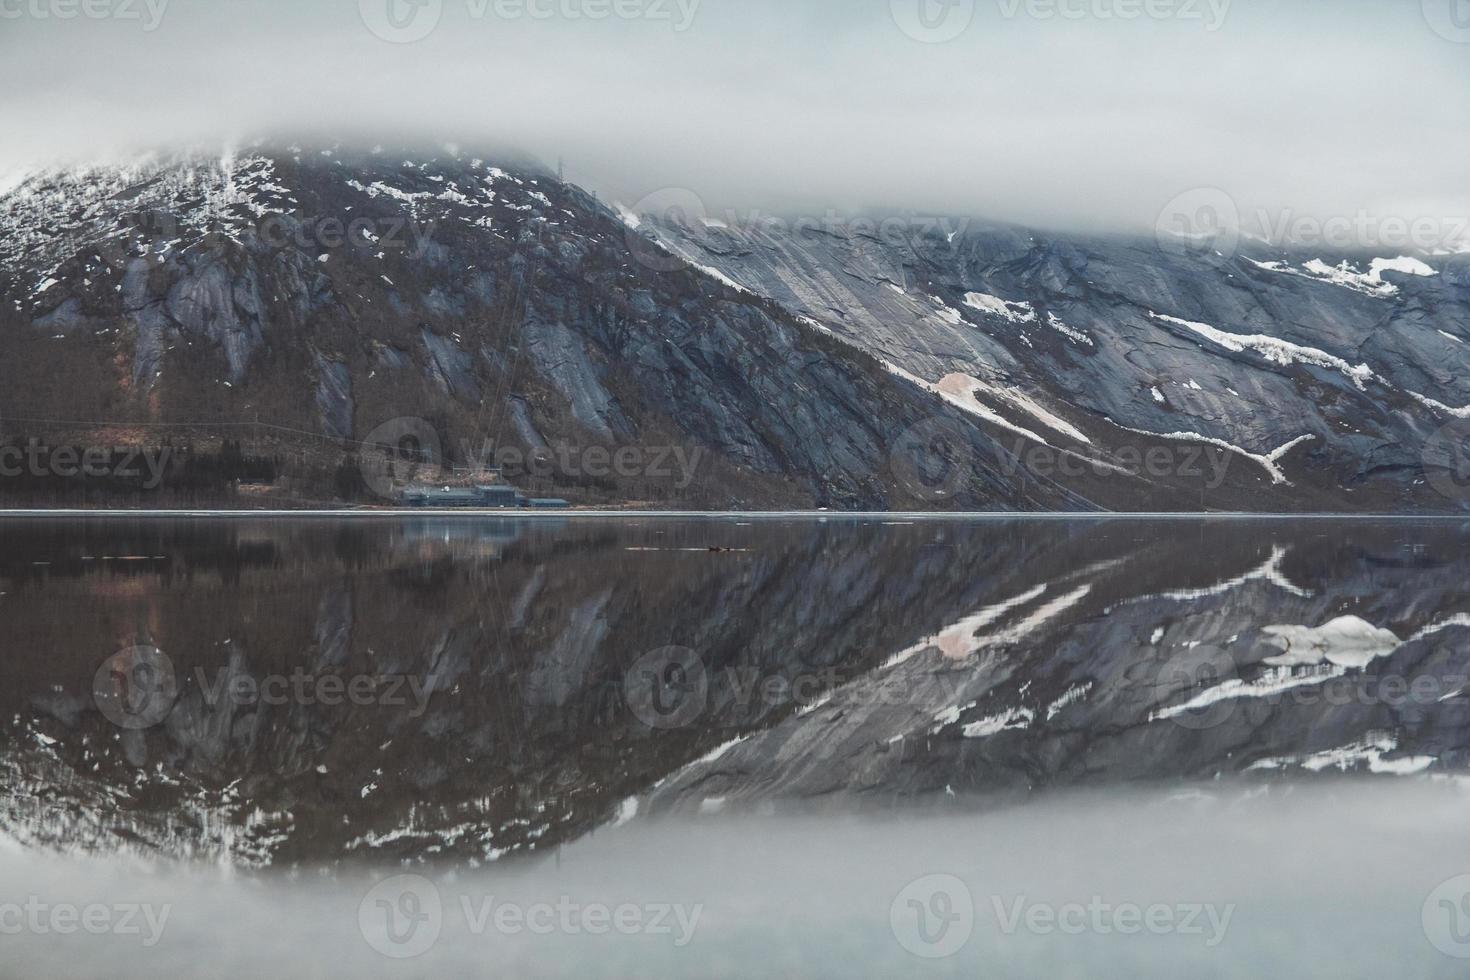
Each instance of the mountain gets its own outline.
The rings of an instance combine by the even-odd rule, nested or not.
[[[28,175],[0,199],[0,440],[60,446],[170,445],[184,454],[159,487],[1,482],[9,502],[94,501],[275,503],[384,502],[407,480],[465,483],[496,461],[522,490],[585,504],[736,508],[1063,510],[1454,510],[1467,503],[1458,438],[1470,398],[1470,255],[1452,254],[1390,260],[1289,253],[1250,243],[1230,257],[1129,239],[1064,236],[986,225],[955,230],[915,223],[898,237],[860,223],[739,223],[621,212],[530,162],[461,153],[260,146],[221,155],[180,154]],[[212,452],[243,457],[275,482],[245,494]]]
[[[1276,247],[1247,236],[1221,235],[1229,241],[1056,235],[1019,228],[924,217],[786,220],[756,214],[709,216],[694,201],[679,204],[638,224],[676,254],[813,320],[878,357],[893,370],[934,386],[1000,428],[1023,450],[1041,442],[1100,461],[1118,462],[1121,451],[1144,455],[1145,433],[1218,449],[1260,479],[1252,510],[1287,509],[1308,498],[1330,509],[1463,509],[1470,500],[1470,355],[1470,243],[1412,255],[1351,253]],[[1055,472],[1057,453],[1039,455]]]

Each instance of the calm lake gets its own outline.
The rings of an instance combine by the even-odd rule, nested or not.
[[[0,976],[631,976],[1460,977],[1470,953],[1470,611],[1470,525],[1459,521],[803,518],[486,518],[450,516],[359,519],[0,519]]]

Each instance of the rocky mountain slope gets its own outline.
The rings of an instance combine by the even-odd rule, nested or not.
[[[962,424],[962,413],[882,370],[869,356],[698,271],[653,272],[632,259],[619,220],[588,195],[533,169],[508,170],[453,155],[417,159],[290,150],[208,160],[186,159],[32,177],[0,202],[4,418],[29,434],[111,445],[131,433],[228,434],[251,441],[252,451],[284,455],[299,477],[332,470],[384,426],[428,433],[438,462],[459,467],[496,462],[496,450],[549,451],[554,461],[543,483],[582,499],[736,506],[903,506],[888,458],[907,428],[936,417]],[[1068,502],[1061,488],[1013,489],[978,467],[968,493],[1005,508]],[[996,460],[977,434],[974,453]],[[65,429],[53,420],[98,422]]]
[[[1439,494],[1438,508],[1463,508],[1470,469],[1470,244],[1400,256],[1275,247],[1247,236],[1212,239],[1067,237],[1001,226],[923,219],[812,219],[802,223],[757,216],[711,215],[675,196],[676,205],[640,218],[638,226],[681,256],[820,322],[897,369],[951,392],[967,392],[1012,431],[1023,428],[1061,449],[1108,459],[1147,432],[1220,447],[1270,479],[1260,508],[1294,497],[1287,485],[1317,486],[1346,510],[1385,505],[1437,505],[1421,493],[1427,478]]]
[[[1235,233],[1204,239],[1065,236],[1018,228],[922,217],[777,219],[769,216],[706,213],[696,199],[677,193],[653,200],[637,225],[680,256],[816,321],[883,360],[890,368],[936,387],[1017,436],[1112,463],[1147,432],[1187,443],[1227,447],[1233,460],[1267,478],[1256,508],[1268,509],[1298,497],[1289,488],[1317,487],[1342,510],[1416,506],[1460,510],[1470,498],[1470,242],[1405,255],[1278,247]],[[1424,496],[1427,481],[1439,495]]]
[[[0,197],[0,438],[83,445],[243,442],[247,454],[277,459],[287,493],[303,500],[385,501],[381,446],[407,431],[429,446],[432,478],[463,481],[507,452],[546,463],[523,467],[523,488],[584,503],[853,509],[1442,510],[1466,506],[1462,429],[1470,420],[1470,324],[1470,255],[1448,255],[1374,264],[1360,257],[1307,257],[1251,245],[1228,257],[1128,240],[1048,236],[1012,228],[919,226],[896,238],[841,224],[814,229],[620,212],[531,163],[485,160],[451,148],[435,154],[260,146],[221,156],[181,155],[28,176]]]

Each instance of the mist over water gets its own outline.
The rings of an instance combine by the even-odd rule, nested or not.
[[[1470,870],[1470,848],[1462,831],[1470,799],[1459,782],[1364,785],[1346,781],[1318,787],[1137,789],[1060,796],[1020,809],[841,819],[788,816],[635,821],[571,845],[533,863],[440,875],[411,868],[355,872],[324,878],[308,872],[239,877],[212,870],[78,862],[6,850],[0,857],[8,902],[29,893],[51,903],[146,903],[170,908],[160,941],[144,949],[146,936],[5,936],[5,976],[480,976],[937,976],[973,976],[1458,977],[1464,966],[1434,946],[1464,933],[1433,894],[1443,882]],[[419,927],[438,936],[414,959],[393,959],[377,901],[387,893],[400,911],[404,874],[417,874],[410,887],[434,889],[441,907]],[[638,928],[590,936],[577,917],[591,907],[639,909]],[[486,909],[562,906],[545,935]],[[674,912],[655,925],[653,912],[670,906]]]

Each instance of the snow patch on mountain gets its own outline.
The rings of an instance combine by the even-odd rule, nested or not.
[[[1028,708],[1014,708],[965,726],[962,732],[963,737],[967,739],[978,739],[990,737],[1008,730],[1026,729],[1034,721],[1035,713]]]
[[[1389,655],[1404,643],[1397,635],[1388,630],[1376,627],[1357,616],[1344,616],[1315,628],[1292,625],[1267,626],[1263,630],[1268,644],[1284,652],[1264,661],[1271,666],[1315,666],[1325,662],[1344,667],[1363,668],[1375,659]]]
[[[1251,770],[1276,770],[1299,767],[1315,773],[1333,769],[1344,772],[1355,770],[1365,765],[1370,773],[1390,775],[1411,775],[1420,773],[1432,767],[1438,760],[1432,756],[1408,756],[1396,759],[1384,758],[1398,749],[1397,739],[1389,733],[1370,733],[1366,739],[1342,747],[1302,756],[1263,759],[1252,765]]]
[[[1233,678],[1205,690],[1184,703],[1164,708],[1150,714],[1150,721],[1167,720],[1210,707],[1221,702],[1249,698],[1269,698],[1299,687],[1319,685],[1346,674],[1347,668],[1331,667],[1319,667],[1299,669],[1281,667],[1268,670],[1258,679],[1251,681]]]
[[[1046,721],[1050,721],[1063,710],[1071,705],[1082,701],[1095,685],[1092,681],[1087,683],[1075,685],[1067,690],[1062,696],[1048,705],[1046,712]]]
[[[1255,453],[1220,439],[1189,432],[1158,433],[1122,425],[1109,419],[1112,424],[1136,434],[1173,441],[1197,442],[1222,448],[1251,460],[1265,469],[1275,485],[1291,485],[1278,463],[1288,453],[1299,445],[1317,439],[1315,435],[1305,434],[1264,455]]]
[[[1025,639],[1043,626],[1080,602],[1092,591],[1092,585],[1084,585],[1069,593],[1058,597],[1043,605],[1028,617],[1012,626],[984,638],[979,648],[984,649],[1002,646],[1019,642]]]
[[[1007,301],[986,293],[970,292],[964,296],[964,304],[980,312],[993,315],[1014,323],[1028,323],[1035,322],[1037,318],[1036,312],[1029,303]]]
[[[1218,595],[1224,594],[1252,581],[1265,581],[1299,597],[1310,598],[1314,593],[1297,586],[1287,578],[1280,568],[1288,552],[1286,548],[1274,547],[1269,559],[1257,568],[1240,576],[1228,579],[1206,588],[1174,591],[1143,597],[1148,599],[1159,598],[1180,601],[1192,602]]]
[[[920,384],[940,395],[944,400],[969,413],[1044,445],[1052,446],[1045,437],[1034,431],[1015,424],[990,407],[979,401],[975,393],[978,389],[990,387],[972,376],[957,373],[948,375],[932,386],[925,381]]]
[[[1351,379],[1360,390],[1365,390],[1367,382],[1378,377],[1368,364],[1352,365],[1344,359],[1315,348],[1306,347],[1265,335],[1232,334],[1209,325],[1149,311],[1149,315],[1156,320],[1184,327],[1230,351],[1240,353],[1250,350],[1261,355],[1271,362],[1285,367],[1297,362],[1339,371]]]
[[[1095,346],[1093,339],[1086,334],[1067,325],[1063,320],[1053,313],[1047,313],[1047,322],[1049,326],[1078,343],[1090,346]]]
[[[1309,260],[1299,270],[1280,260],[1267,261],[1247,260],[1262,270],[1325,282],[1381,298],[1389,298],[1398,294],[1399,288],[1381,277],[1384,272],[1391,271],[1422,277],[1439,275],[1437,271],[1419,259],[1407,256],[1392,258],[1376,258],[1371,261],[1367,272],[1363,272],[1347,260],[1334,267],[1320,258]]]
[[[750,293],[751,291],[733,279],[712,266],[700,264],[694,266],[700,271],[731,288],[744,293]]]
[[[1416,392],[1408,390],[1407,394],[1421,404],[1430,409],[1444,414],[1463,419],[1470,418],[1470,406],[1455,408]]]
[[[997,397],[1005,400],[1026,412],[1049,428],[1080,443],[1091,445],[1093,441],[1073,425],[1047,409],[1034,399],[1018,388],[1010,386],[1006,387],[988,386],[987,391]]]

